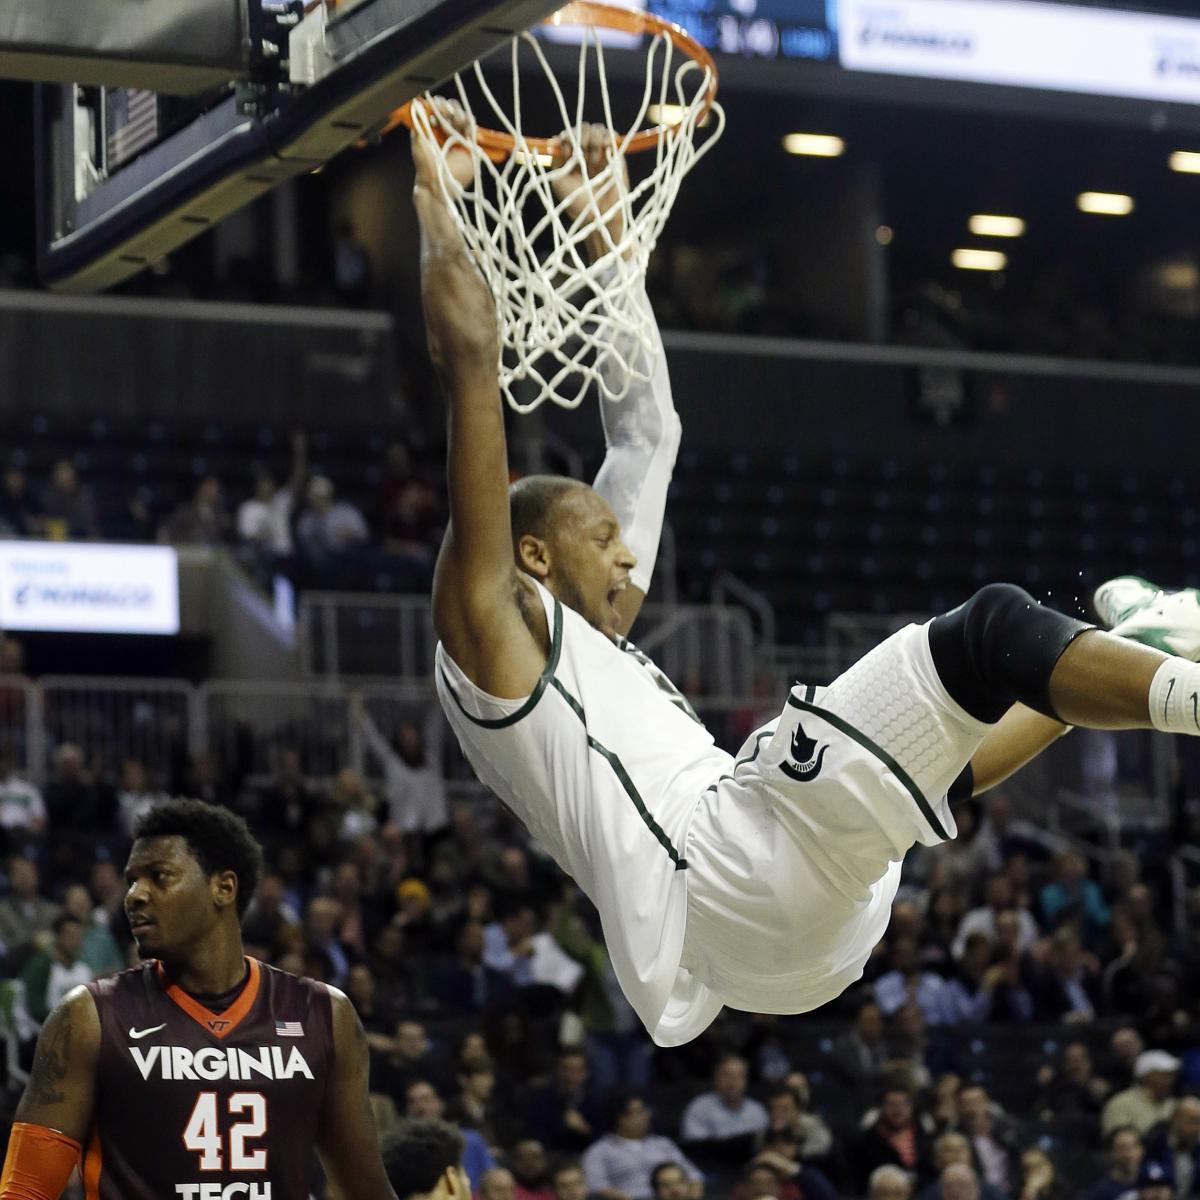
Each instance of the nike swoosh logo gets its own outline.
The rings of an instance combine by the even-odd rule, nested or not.
[[[1175,679],[1171,678],[1168,684],[1168,688],[1164,698],[1163,709],[1163,719],[1165,724],[1167,719],[1169,702],[1175,683]]]
[[[1194,691],[1190,697],[1193,709],[1193,721],[1199,731],[1200,729],[1200,708],[1198,708],[1198,697],[1200,697],[1200,693]]]
[[[140,1030],[134,1029],[132,1026],[129,1031],[129,1035],[131,1039],[137,1040],[166,1028],[165,1022],[156,1026]]]

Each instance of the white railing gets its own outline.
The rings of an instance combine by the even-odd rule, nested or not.
[[[280,749],[294,749],[300,753],[306,774],[321,778],[329,778],[346,765],[375,778],[381,773],[378,759],[367,753],[349,702],[354,690],[336,682],[317,681],[295,684],[283,684],[236,681],[212,681],[199,687],[200,742],[217,757],[218,763],[242,777],[265,777],[274,771]],[[407,722],[416,726],[434,758],[442,757],[442,719],[430,720],[430,713],[438,713],[430,685],[370,685],[359,690],[371,717],[383,735],[393,746],[400,741],[402,728]]]
[[[751,696],[754,690],[756,647],[752,624],[746,610],[736,607],[712,605],[670,605],[646,604],[638,618],[636,645],[659,665],[685,693],[694,698]]]
[[[125,759],[136,758],[165,780],[198,752],[210,752],[222,772],[239,780],[264,778],[273,773],[281,748],[296,749],[310,776],[328,777],[347,764],[378,778],[381,764],[368,750],[351,711],[349,687],[359,689],[378,729],[392,746],[422,742],[463,788],[471,791],[470,774],[437,713],[432,690],[434,639],[428,597],[318,592],[304,598],[299,625],[306,682],[213,681],[197,687],[181,680],[53,676],[34,683],[20,676],[0,676],[0,749],[10,751],[18,770],[40,783],[50,772],[53,750],[72,741],[114,776]],[[790,681],[825,684],[908,619],[839,613],[828,621],[825,645],[792,651],[770,645],[763,654],[746,606],[648,604],[638,624],[638,643],[687,693],[721,745],[734,752],[748,733],[777,714]],[[1103,864],[1119,851],[1121,830],[1137,824],[1163,828],[1176,745],[1170,737],[1154,736],[1134,751],[1135,769],[1119,782],[1123,803],[1109,812],[1097,795],[1098,780],[1081,759],[1095,760],[1078,734],[1060,743],[1007,784],[1021,813],[1053,837],[1070,840]],[[720,593],[747,604],[752,598],[728,582]],[[756,613],[769,633],[769,614]]]
[[[36,683],[38,725],[27,767],[37,777],[49,768],[48,756],[64,742],[80,746],[89,760],[98,757],[117,771],[126,759],[137,759],[156,772],[172,770],[197,748],[197,692],[193,686],[181,680],[66,676],[44,676]]]
[[[391,596],[366,593],[312,592],[302,598],[299,621],[302,669],[307,677],[329,680],[399,680],[407,683],[428,681],[432,675],[436,641],[427,596]],[[753,690],[756,644],[752,622],[743,608],[726,605],[646,604],[639,618],[637,644],[686,690],[702,695],[750,695]]]
[[[19,773],[26,774],[32,770],[33,764],[44,762],[42,723],[40,718],[38,693],[33,684],[24,676],[0,675],[0,748],[10,756],[14,766]]]
[[[419,595],[382,595],[371,593],[329,592],[306,592],[301,602],[298,622],[303,674],[309,678],[337,678],[427,680],[432,677],[436,639],[432,624],[429,596]]]

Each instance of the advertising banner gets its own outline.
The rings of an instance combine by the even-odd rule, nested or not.
[[[170,635],[179,633],[178,561],[175,550],[171,547],[58,542],[0,541],[0,631],[20,631]]]

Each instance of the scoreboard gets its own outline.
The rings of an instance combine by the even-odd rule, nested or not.
[[[815,61],[837,61],[837,0],[650,0],[648,7],[657,14],[682,26],[710,51],[769,59],[795,59]]]
[[[682,26],[712,52],[751,59],[829,63],[852,72],[1145,101],[1186,106],[1200,105],[1200,5],[1191,17],[1136,9],[1034,0],[643,0],[646,8]]]

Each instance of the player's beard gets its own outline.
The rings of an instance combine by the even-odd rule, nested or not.
[[[558,589],[560,601],[584,617],[589,623],[602,632],[607,632],[596,620],[582,592],[570,577],[562,577],[558,582]]]

